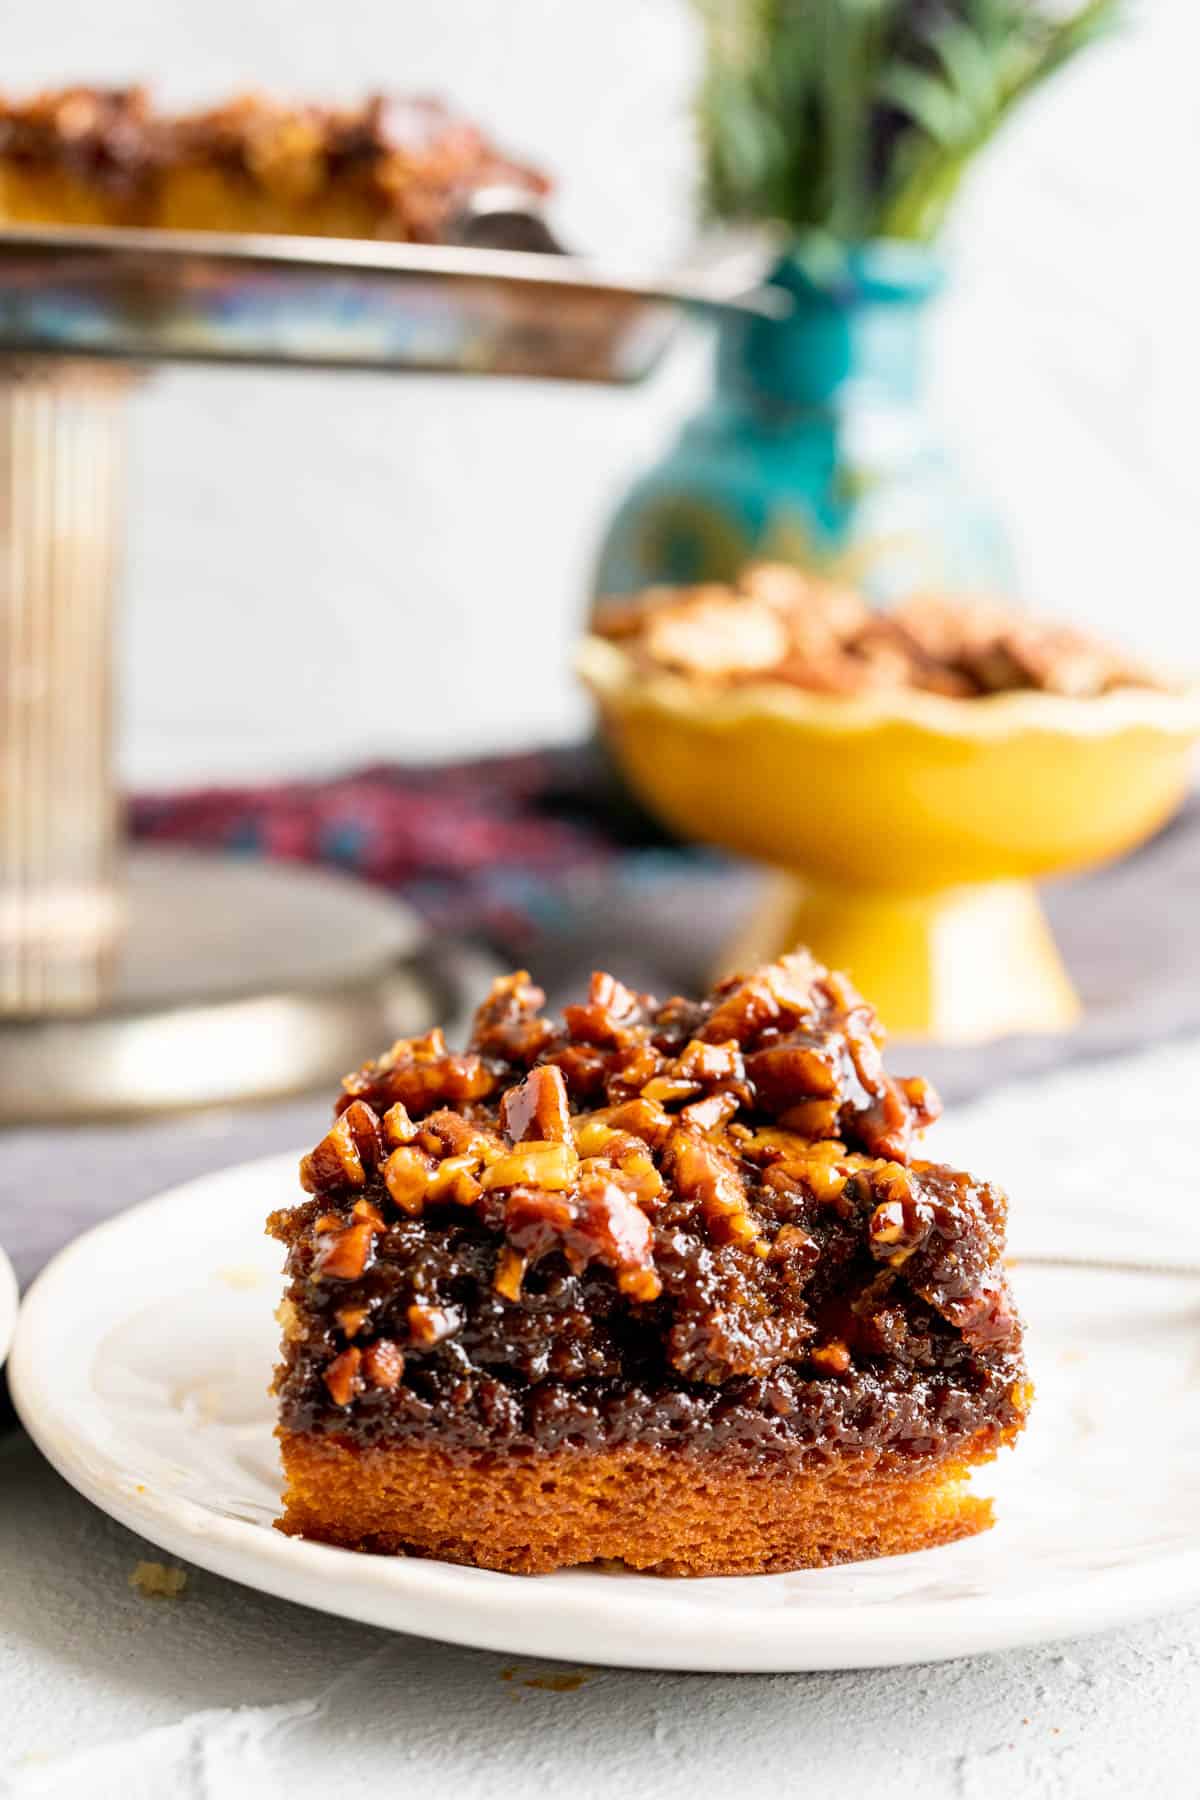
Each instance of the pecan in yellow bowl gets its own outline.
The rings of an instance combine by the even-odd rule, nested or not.
[[[607,736],[632,788],[673,830],[757,860],[780,873],[727,959],[733,967],[805,942],[871,992],[896,1032],[965,1043],[1013,1032],[1068,1029],[1080,1007],[1031,885],[1037,877],[1089,867],[1133,849],[1171,816],[1186,792],[1193,748],[1200,733],[1200,685],[1172,685],[1087,635],[988,603],[919,598],[881,615],[852,592],[791,569],[765,565],[749,569],[736,585],[652,592],[603,607],[578,656],[580,672],[598,702]]]

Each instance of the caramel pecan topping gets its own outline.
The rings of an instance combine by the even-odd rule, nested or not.
[[[497,1197],[512,1256],[497,1261],[496,1291],[510,1298],[520,1292],[529,1268],[556,1250],[574,1267],[609,1266],[621,1291],[642,1299],[658,1292],[650,1221],[668,1198],[694,1209],[712,1243],[769,1253],[743,1170],[753,1167],[770,1195],[807,1194],[827,1203],[841,1196],[861,1150],[903,1163],[914,1135],[937,1115],[937,1099],[923,1081],[897,1082],[883,1071],[879,1021],[847,981],[800,953],[750,975],[724,980],[707,1003],[656,1002],[602,973],[592,976],[587,1002],[565,1008],[562,1028],[540,1015],[543,996],[523,971],[498,981],[477,1015],[469,1053],[450,1053],[440,1032],[397,1043],[387,1055],[347,1078],[336,1124],[302,1165],[302,1184],[316,1194],[358,1194],[345,1227],[335,1214],[313,1261],[317,1278],[351,1279],[368,1266],[373,1234],[387,1230],[388,1209],[416,1219],[430,1207],[485,1208]],[[893,1236],[890,1189],[868,1233],[875,1254],[897,1266],[916,1244]],[[609,1102],[573,1112],[583,1098]]]
[[[541,1014],[542,996],[523,973],[498,981],[477,1016],[471,1050],[455,1055],[438,1032],[403,1042],[347,1080],[334,1126],[301,1167],[310,1202],[309,1291],[350,1283],[330,1313],[340,1334],[322,1378],[335,1404],[419,1381],[431,1358],[469,1359],[479,1321],[463,1296],[480,1276],[495,1316],[513,1317],[514,1344],[536,1362],[538,1334],[561,1330],[560,1365],[586,1372],[590,1357],[567,1282],[600,1277],[659,1334],[668,1366],[687,1381],[764,1380],[785,1365],[842,1378],[862,1357],[892,1352],[907,1328],[890,1285],[897,1282],[972,1343],[1005,1343],[1016,1326],[994,1255],[1004,1209],[994,1190],[909,1157],[914,1136],[938,1115],[937,1098],[923,1081],[893,1079],[883,1066],[884,1035],[874,1014],[848,982],[801,952],[769,967],[721,982],[707,1000],[657,1002],[604,975],[593,976],[587,1000],[565,1009],[561,1024]],[[862,1296],[833,1315],[827,1300],[811,1312],[802,1296],[821,1280],[832,1240],[847,1241]],[[451,1239],[465,1248],[452,1281],[437,1245]]]

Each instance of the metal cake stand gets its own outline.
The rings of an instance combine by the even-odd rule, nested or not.
[[[665,279],[639,277],[562,254],[544,221],[502,192],[477,196],[454,244],[439,246],[81,229],[14,229],[0,232],[0,1124],[52,1117],[101,1117],[302,1091],[333,1078],[368,1050],[454,1015],[482,971],[433,944],[415,915],[395,901],[331,874],[206,855],[124,854],[114,760],[113,650],[123,513],[125,420],[132,388],[155,364],[188,362],[637,382],[658,362],[685,311],[774,310],[774,297],[755,287],[762,260],[755,251],[710,259]]]

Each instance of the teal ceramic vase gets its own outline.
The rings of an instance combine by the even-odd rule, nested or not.
[[[923,341],[930,302],[942,283],[942,267],[931,251],[904,242],[865,244],[817,267],[813,256],[798,249],[780,261],[770,279],[792,296],[793,310],[781,320],[732,314],[721,321],[712,395],[658,464],[638,479],[616,513],[602,546],[593,586],[596,596],[629,593],[655,583],[682,584],[733,577],[747,560],[766,558],[807,566],[853,582],[882,603],[916,591],[1006,592],[1014,585],[1009,547],[998,521],[964,489],[922,406]]]

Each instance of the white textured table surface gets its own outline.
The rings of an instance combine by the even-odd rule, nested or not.
[[[669,1676],[529,1664],[342,1624],[192,1570],[181,1598],[148,1598],[129,1584],[136,1563],[159,1555],[73,1495],[19,1435],[0,1443],[0,1795],[129,1800],[392,1794],[603,1796],[815,1793],[846,1777],[868,1787],[873,1800],[920,1791],[923,1798],[1159,1795],[1164,1800],[1200,1795],[1200,1611],[1061,1646],[916,1669],[776,1678]],[[1053,1234],[1037,1221],[1043,1195],[1109,1241],[1136,1228],[1143,1195],[1179,1211],[1182,1250],[1198,1244],[1191,1125],[1200,1091],[1200,1042],[1070,1070],[962,1110],[942,1132],[942,1149],[1008,1181],[1015,1194],[1019,1238],[1053,1248]]]
[[[539,1684],[565,1671],[338,1623],[193,1570],[182,1599],[147,1599],[128,1585],[137,1560],[157,1554],[74,1496],[21,1439],[0,1450],[0,1619],[0,1795],[102,1800],[325,1800],[326,1795],[444,1795],[459,1800],[533,1795],[690,1797],[737,1792],[740,1800],[822,1792],[844,1776],[869,1785],[872,1800],[920,1792],[925,1799],[1039,1800],[1040,1796],[1196,1796],[1195,1742],[1200,1701],[1200,1612],[1083,1642],[966,1662],[857,1674],[729,1678],[592,1671],[567,1692]]]

